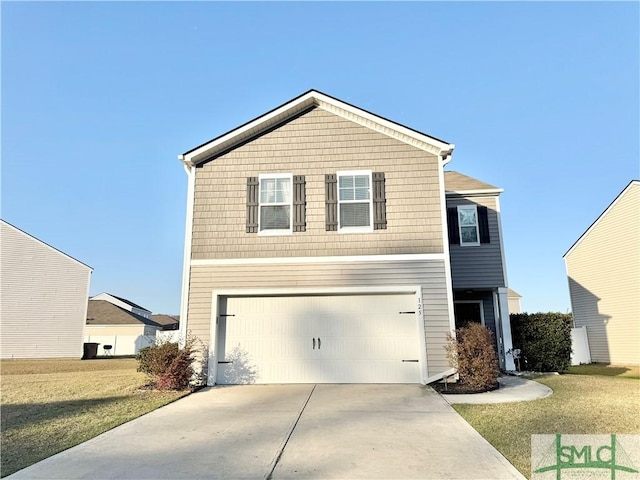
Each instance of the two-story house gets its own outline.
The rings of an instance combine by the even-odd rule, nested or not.
[[[459,322],[480,321],[495,331],[502,365],[513,370],[512,360],[505,353],[511,345],[498,197],[502,190],[443,168],[450,161],[454,145],[378,116],[317,91],[312,90],[275,109],[180,156],[188,176],[188,193],[181,317],[181,334],[191,333],[209,345],[206,366],[208,384],[277,383],[429,383],[452,373],[445,351],[446,337]]]

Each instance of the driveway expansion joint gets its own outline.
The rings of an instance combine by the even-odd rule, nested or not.
[[[286,436],[284,440],[277,451],[273,461],[271,462],[270,467],[268,471],[264,477],[263,476],[264,480],[271,480],[274,471],[277,466],[280,459],[295,429],[315,390],[318,385],[314,385],[302,406],[297,415],[295,419],[292,423]]]

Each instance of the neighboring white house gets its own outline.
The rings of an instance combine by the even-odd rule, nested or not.
[[[92,268],[8,223],[0,219],[0,286],[1,290],[0,301],[1,355],[2,359],[21,358],[81,358],[83,351],[83,339],[89,289]]]
[[[105,300],[126,310],[146,318],[148,319],[152,319],[152,313],[151,311],[132,302],[126,299],[104,292],[90,298],[90,300]]]
[[[88,302],[85,336],[85,342],[99,343],[98,350],[98,355],[133,355],[137,353],[143,348],[155,342],[157,332],[162,330],[162,326],[148,318],[108,300],[102,300],[92,297]],[[130,307],[135,304],[119,297],[113,297]],[[135,309],[149,311],[136,305]],[[109,350],[105,350],[104,346],[111,346]]]
[[[640,363],[640,181],[634,179],[627,186],[564,255],[568,279],[574,322],[577,328],[586,327],[591,361],[627,365]]]

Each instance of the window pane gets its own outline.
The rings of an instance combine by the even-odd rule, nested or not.
[[[351,188],[345,189],[347,188],[340,188],[340,195],[339,197],[341,201],[348,200],[354,200],[354,190]]]
[[[358,175],[354,176],[354,186],[357,188],[368,188],[369,186],[369,176],[367,175]]]
[[[272,203],[275,199],[275,179],[261,179],[260,188],[260,203]]]
[[[353,176],[339,176],[339,188],[353,188],[353,184],[354,178]]]
[[[459,209],[460,223],[462,225],[469,225],[476,226],[476,213],[474,209]]]
[[[284,229],[286,230],[290,228],[290,206],[261,206],[260,213],[260,229],[265,230]]]
[[[355,196],[355,200],[367,200],[370,198],[369,195],[369,190],[368,186],[363,188],[356,188],[354,198]]]
[[[291,190],[290,179],[286,178],[266,178],[261,180],[260,189],[260,203],[289,203],[291,198]]]
[[[461,227],[461,243],[478,243],[477,229],[474,225],[473,227]]]
[[[340,227],[370,226],[369,203],[349,203],[349,204],[340,204]]]

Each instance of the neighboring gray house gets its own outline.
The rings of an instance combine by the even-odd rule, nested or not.
[[[458,173],[444,171],[455,146],[378,116],[312,89],[279,107],[180,156],[188,175],[188,193],[181,322],[182,335],[189,331],[209,345],[207,362],[208,384],[261,383],[430,383],[453,373],[445,353],[446,335],[456,327],[454,311],[458,311],[462,321],[480,321],[496,332],[501,365],[513,370],[513,360],[504,353],[512,347],[498,197],[502,190]]]
[[[575,327],[586,327],[591,360],[597,362],[625,365],[640,365],[640,180],[633,180],[627,186],[564,255]]]
[[[0,283],[1,293],[0,322],[1,334],[0,350],[2,359],[23,358],[81,358],[83,353],[83,338],[91,273],[92,268],[8,223],[0,219]]]

